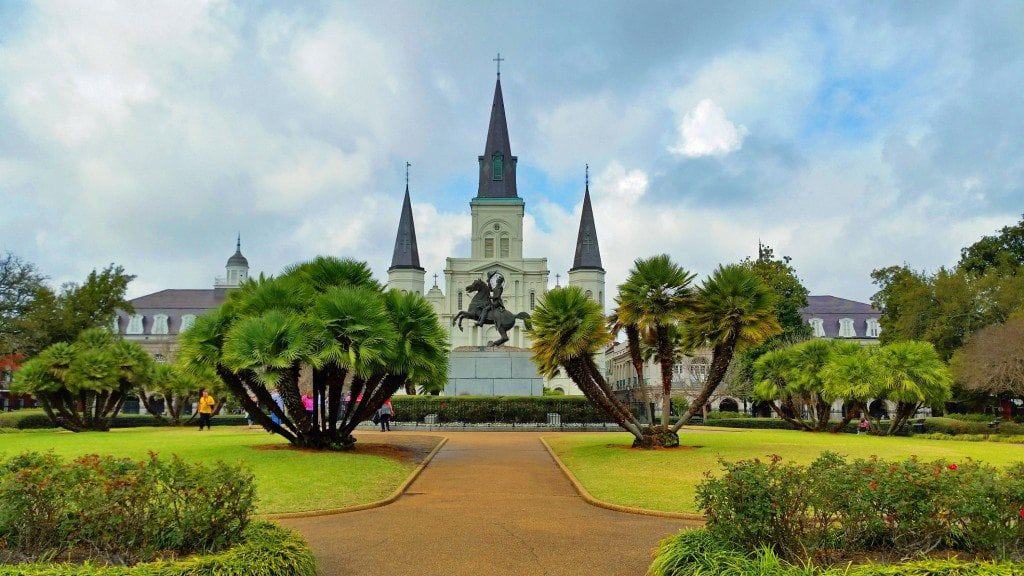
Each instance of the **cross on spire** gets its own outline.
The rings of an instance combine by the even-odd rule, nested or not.
[[[411,167],[411,163],[407,161],[406,163],[405,161],[405,181],[407,189],[408,189],[409,183],[409,168]]]
[[[237,233],[236,247],[236,251],[240,251],[240,232]]]
[[[585,164],[585,184],[588,189],[589,187],[589,164]]]
[[[497,76],[500,77],[500,68],[501,62],[505,60],[505,59],[501,57],[500,52],[498,52],[496,58],[491,60],[496,62],[497,64]]]
[[[560,287],[560,274],[556,274],[556,287]]]
[[[438,287],[438,282],[437,284],[438,278],[438,274],[434,273],[436,274],[433,274],[434,283],[434,287]]]

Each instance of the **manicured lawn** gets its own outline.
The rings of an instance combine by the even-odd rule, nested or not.
[[[243,463],[254,473],[260,500],[259,513],[275,513],[334,508],[374,501],[390,495],[409,475],[417,463],[399,461],[381,456],[349,452],[319,453],[286,449],[266,449],[261,447],[287,444],[284,440],[260,430],[226,426],[202,432],[193,429],[152,428],[118,429],[107,432],[74,433],[51,430],[27,431],[0,434],[0,458],[24,451],[50,451],[68,457],[91,453],[106,454],[142,459],[151,451],[167,457],[174,453],[190,461]]]
[[[690,448],[670,450],[644,451],[630,449],[631,435],[602,433],[590,434],[569,433],[544,436],[549,445],[595,498],[617,504],[651,509],[680,512],[695,512],[695,488],[706,472],[720,470],[719,460],[739,460],[776,454],[788,460],[807,463],[825,450],[855,457],[877,456],[887,458],[902,458],[916,455],[923,460],[947,459],[953,461],[967,457],[999,465],[1024,460],[1024,445],[866,436],[821,434],[779,430],[749,430],[702,428],[685,428],[681,433],[681,442]]]

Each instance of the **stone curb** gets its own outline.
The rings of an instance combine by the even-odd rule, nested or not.
[[[283,513],[260,515],[256,517],[266,520],[305,518],[334,515],[381,507],[389,504],[400,498],[435,456],[448,441],[448,437],[442,436],[440,441],[411,474],[392,494],[385,498],[377,501],[340,508]]]
[[[625,513],[685,520],[692,522],[698,525],[703,525],[707,519],[701,514],[662,511],[643,508],[620,505],[600,500],[591,495],[570,470],[557,455],[545,439],[541,436],[540,440],[549,454],[583,500],[594,506]]]

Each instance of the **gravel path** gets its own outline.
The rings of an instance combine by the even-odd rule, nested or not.
[[[446,575],[529,576],[533,575],[642,576],[650,562],[651,552],[660,539],[686,526],[684,521],[616,512],[592,506],[580,499],[539,441],[541,433],[493,432],[425,433],[450,439],[400,500],[381,508],[330,516],[283,520],[279,523],[299,530],[317,553],[324,576],[423,576]],[[360,437],[372,442],[376,433],[360,433]],[[394,432],[389,440],[398,440],[397,436],[416,433]]]

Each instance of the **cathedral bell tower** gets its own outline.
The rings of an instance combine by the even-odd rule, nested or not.
[[[517,158],[511,152],[499,71],[495,87],[484,154],[478,157],[479,169],[478,194],[470,202],[472,219],[471,257],[476,259],[497,260],[522,258],[524,202],[517,194],[516,179]]]
[[[604,307],[605,279],[605,270],[603,269],[589,189],[589,166],[587,166],[584,198],[573,265],[569,272],[569,286],[578,286],[591,298]]]

